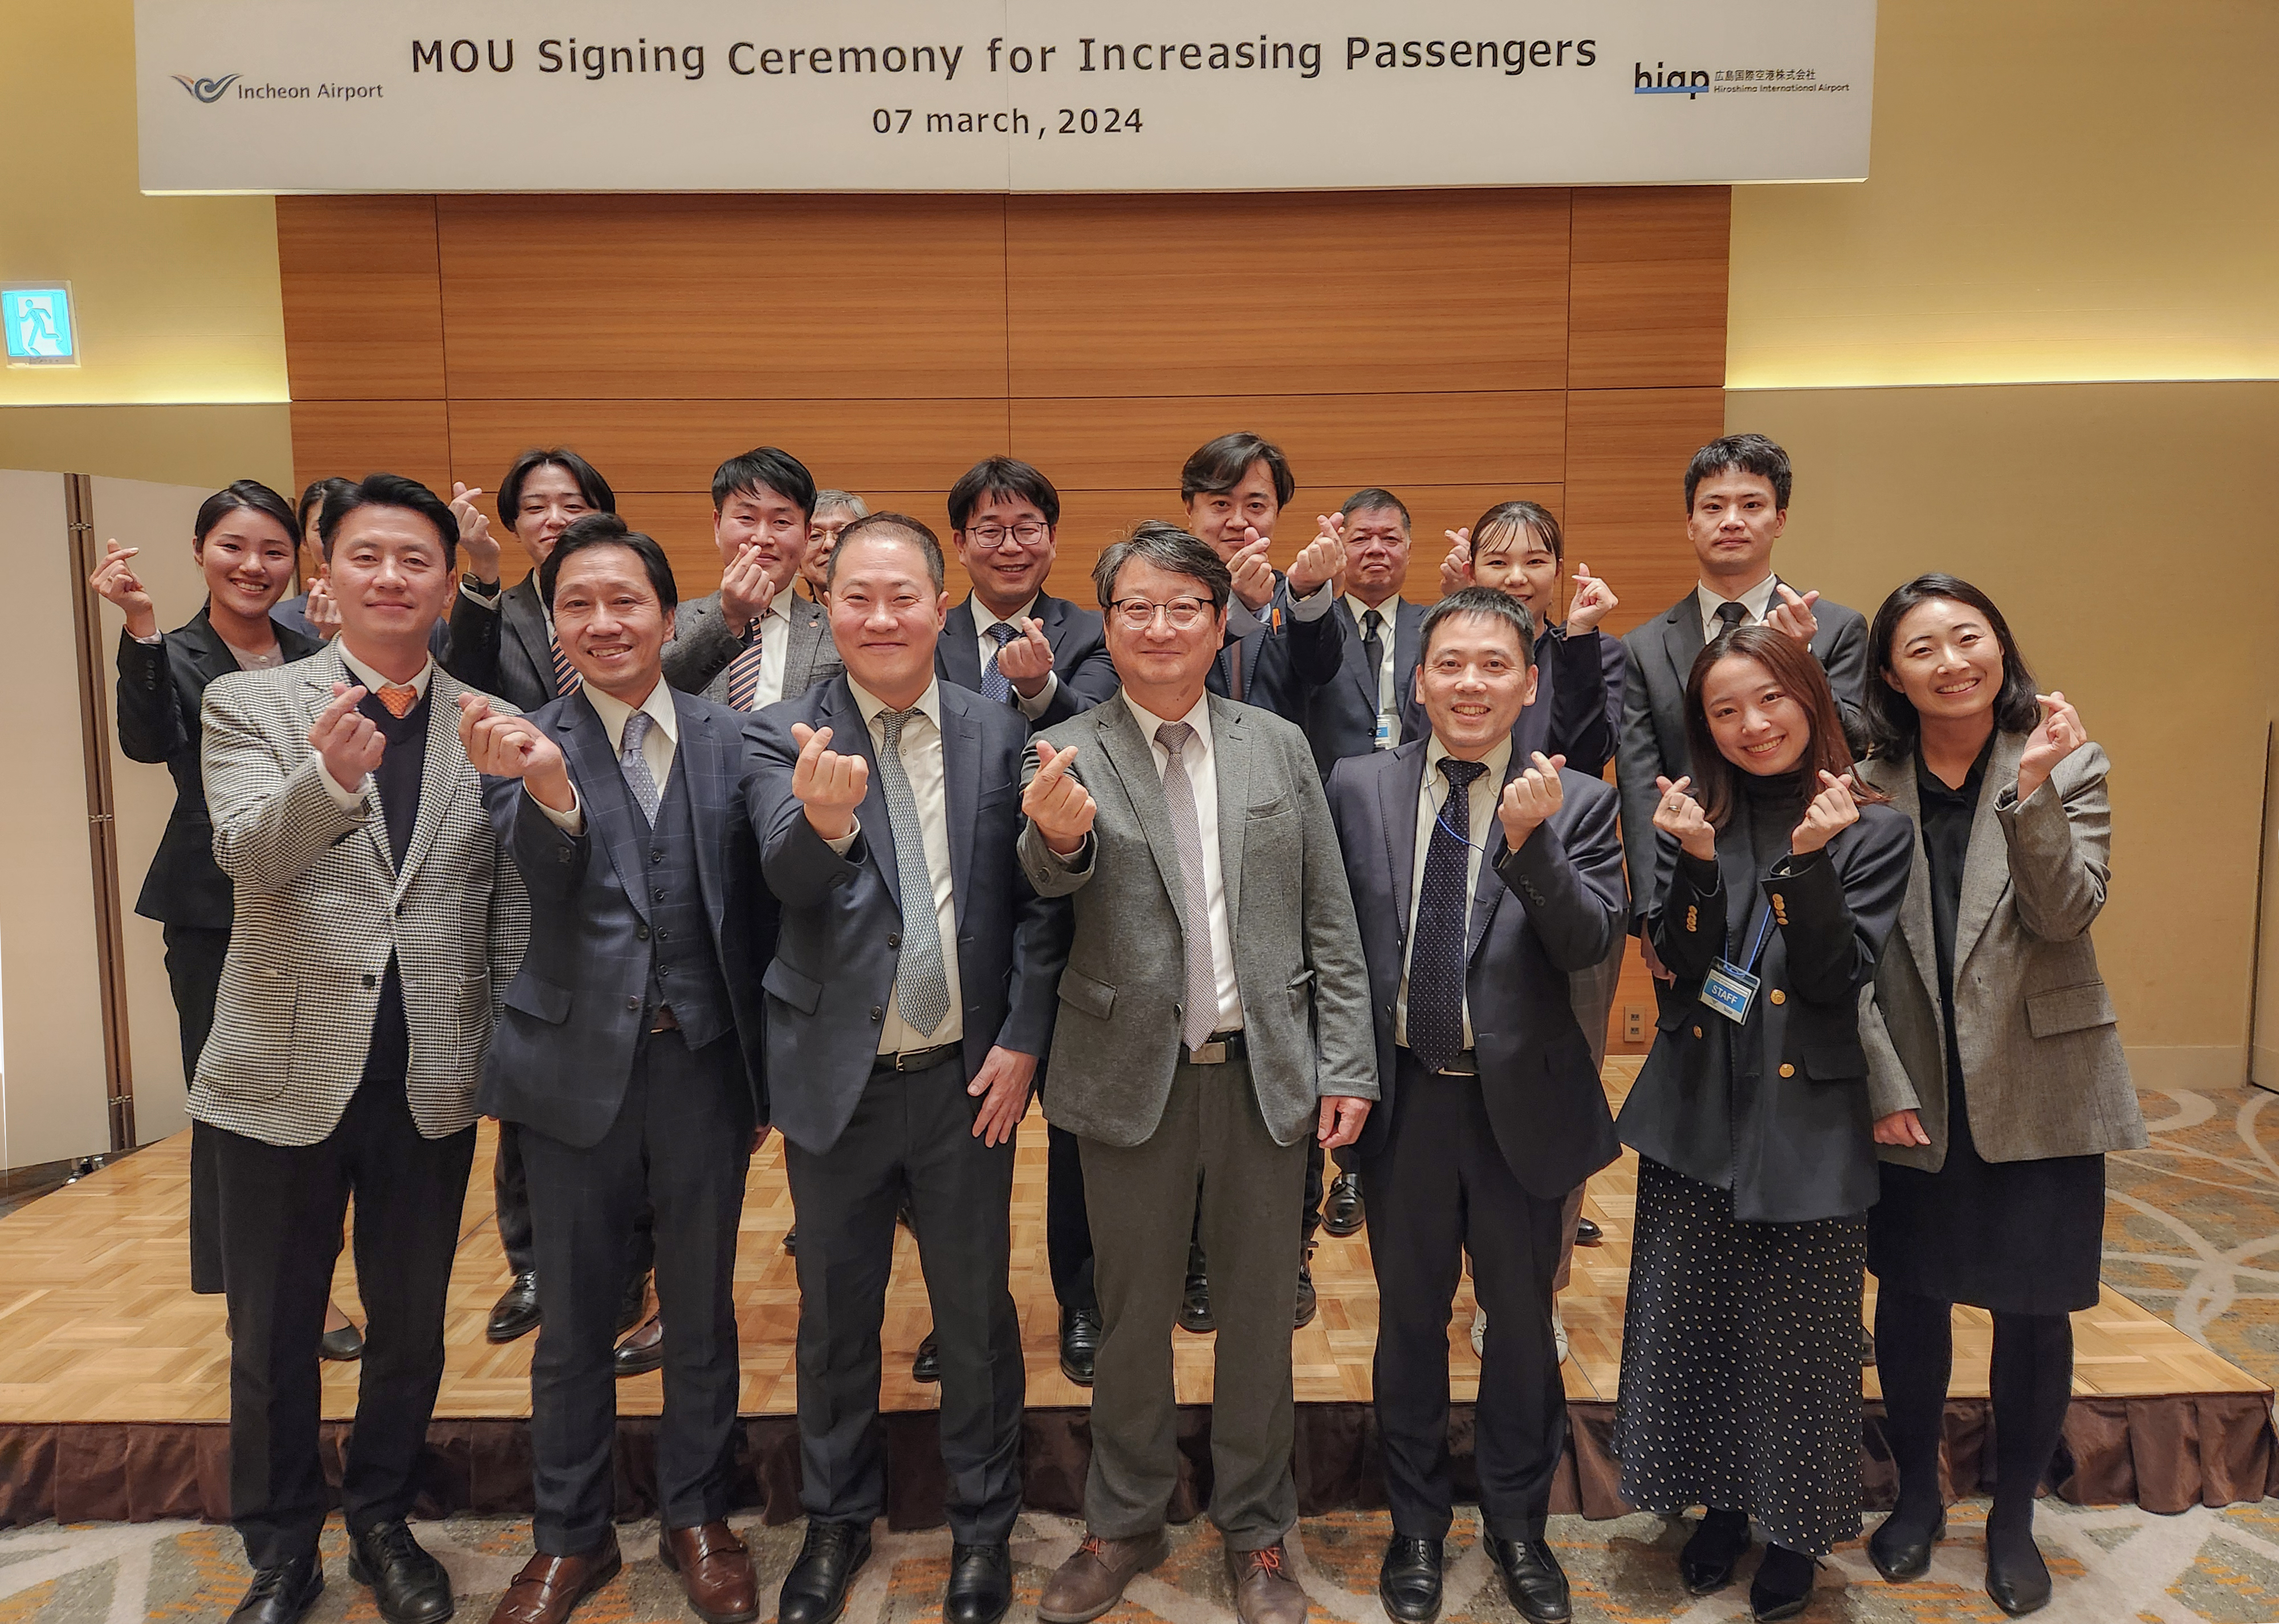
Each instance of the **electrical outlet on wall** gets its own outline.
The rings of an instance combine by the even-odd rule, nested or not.
[[[1625,1005],[1623,1010],[1623,1041],[1631,1043],[1645,1042],[1646,1034],[1646,1022],[1644,1007],[1635,1005]]]

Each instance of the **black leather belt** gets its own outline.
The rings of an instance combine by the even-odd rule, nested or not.
[[[912,1073],[931,1069],[962,1054],[962,1043],[951,1043],[925,1049],[879,1055],[874,1063],[874,1072]]]
[[[1212,1034],[1204,1045],[1188,1052],[1186,1055],[1189,1063],[1200,1065],[1221,1064],[1244,1057],[1247,1052],[1244,1030],[1239,1029]]]
[[[1477,1076],[1478,1071],[1475,1050],[1466,1049],[1451,1058],[1447,1063],[1433,1075],[1454,1076]],[[1414,1057],[1414,1052],[1403,1046],[1400,1053]]]

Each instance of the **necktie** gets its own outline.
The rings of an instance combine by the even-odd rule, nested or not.
[[[738,654],[726,669],[726,703],[731,709],[742,710],[751,709],[760,682],[764,636],[764,629],[755,628],[749,646]]]
[[[920,1034],[931,1035],[948,1015],[949,1000],[936,901],[919,810],[901,754],[904,726],[922,711],[913,709],[880,712],[883,742],[879,765],[898,869],[903,923],[900,961],[895,982],[895,1001],[903,1019]]]
[[[1470,820],[1469,786],[1486,770],[1484,763],[1444,757],[1439,764],[1448,781],[1447,793],[1431,832],[1414,925],[1408,987],[1407,1038],[1413,1056],[1429,1071],[1439,1071],[1462,1050],[1466,940],[1469,908],[1468,846]]]
[[[635,711],[629,716],[625,724],[618,759],[622,775],[648,822],[654,825],[662,795],[643,751],[643,744],[655,719],[645,711]]]
[[[557,640],[549,634],[549,642],[554,674],[558,695],[566,695],[577,690],[580,685],[581,679],[562,649]]]
[[[1201,839],[1193,779],[1183,759],[1183,750],[1195,735],[1193,726],[1182,722],[1160,724],[1155,739],[1168,754],[1162,780],[1180,864],[1185,917],[1186,989],[1182,1038],[1189,1051],[1201,1047],[1210,1038],[1218,1014],[1217,980],[1214,965]]]
[[[981,692],[984,697],[997,702],[1009,704],[1014,703],[1014,692],[1009,679],[1000,671],[997,657],[1007,643],[1023,633],[1009,623],[1001,621],[988,628],[986,634],[998,645],[981,672]]]
[[[399,719],[408,716],[418,701],[418,693],[415,686],[405,684],[384,684],[378,689],[378,697],[392,716]]]
[[[1719,637],[1726,634],[1745,623],[1749,616],[1746,604],[1730,601],[1720,603],[1715,611],[1715,617],[1720,624]]]
[[[1368,663],[1370,691],[1375,706],[1381,713],[1384,704],[1384,647],[1381,635],[1383,617],[1376,609],[1366,609],[1362,617],[1363,653]]]

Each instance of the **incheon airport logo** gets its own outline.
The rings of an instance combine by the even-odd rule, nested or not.
[[[171,76],[200,103],[211,103],[219,100],[241,76],[235,73],[217,79],[210,77],[196,78],[178,74]]]

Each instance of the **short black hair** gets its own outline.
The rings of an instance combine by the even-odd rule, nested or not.
[[[1370,486],[1356,491],[1345,501],[1340,509],[1341,517],[1349,520],[1357,513],[1393,509],[1400,514],[1403,531],[1411,527],[1412,520],[1409,509],[1397,495],[1384,487]]]
[[[722,510],[730,496],[769,488],[801,509],[803,523],[811,523],[817,491],[815,481],[807,468],[789,453],[774,447],[762,446],[723,462],[716,471],[710,486],[714,511]]]
[[[298,530],[303,537],[316,541],[323,556],[329,558],[329,542],[324,534],[321,521],[325,509],[337,494],[352,487],[353,482],[337,475],[313,479],[303,487],[295,508]]]
[[[555,601],[556,582],[564,561],[577,553],[602,547],[620,547],[633,553],[641,563],[665,614],[670,617],[678,606],[677,585],[669,560],[660,545],[646,533],[631,531],[615,511],[600,511],[581,516],[564,529],[538,571],[540,592],[550,614]]]
[[[524,485],[533,473],[545,467],[559,467],[571,474],[588,507],[599,512],[614,513],[618,509],[612,488],[600,472],[575,451],[560,447],[527,449],[518,456],[501,479],[495,494],[499,517],[510,530],[514,526]]]
[[[1508,532],[1531,532],[1552,555],[1555,562],[1563,563],[1563,536],[1556,518],[1541,505],[1528,500],[1511,500],[1493,504],[1475,521],[1469,531],[1469,555],[1477,559],[1483,546],[1500,540]]]
[[[240,479],[212,494],[202,503],[194,522],[194,541],[201,547],[210,532],[232,511],[255,509],[276,520],[286,531],[297,548],[303,538],[303,527],[296,513],[276,491],[257,480]]]
[[[1112,608],[1117,578],[1123,566],[1135,559],[1147,561],[1169,572],[1190,577],[1209,589],[1215,615],[1224,610],[1232,594],[1231,571],[1211,547],[1181,527],[1159,520],[1144,520],[1103,550],[1092,572],[1096,593],[1103,615]]]
[[[327,496],[320,526],[326,559],[330,559],[333,540],[341,518],[360,509],[370,507],[394,507],[417,513],[434,527],[442,544],[446,570],[457,568],[457,520],[447,504],[421,482],[405,476],[384,471],[367,474],[361,482],[348,483],[343,490]]]
[[[862,516],[842,529],[826,565],[826,583],[833,582],[849,545],[875,532],[901,538],[917,547],[925,559],[934,590],[939,594],[946,587],[946,568],[943,552],[937,536],[927,525],[915,517],[891,511],[880,511]]]
[[[1696,489],[1702,480],[1730,471],[1763,477],[1773,485],[1776,511],[1787,510],[1793,484],[1790,458],[1783,448],[1762,434],[1746,433],[1721,437],[1700,448],[1691,459],[1684,478],[1684,511],[1692,514]]]
[[[1921,575],[1896,588],[1877,609],[1869,633],[1872,671],[1866,684],[1864,711],[1872,756],[1892,761],[1915,754],[1919,742],[1920,719],[1911,701],[1885,679],[1893,670],[1892,655],[1902,618],[1926,600],[1947,599],[1967,605],[1984,617],[1999,646],[2004,662],[2003,679],[1992,708],[1997,729],[2014,733],[2032,732],[2041,717],[2035,681],[2003,613],[1983,590],[1952,575],[1936,572]]]
[[[1525,662],[1531,668],[1535,663],[1535,624],[1528,609],[1500,589],[1478,586],[1466,586],[1437,601],[1426,612],[1419,631],[1420,668],[1430,657],[1434,634],[1444,623],[1462,616],[1480,616],[1506,622],[1515,630]]]
[[[1197,494],[1222,494],[1231,492],[1243,480],[1253,463],[1263,460],[1269,467],[1278,507],[1287,505],[1296,490],[1294,478],[1284,453],[1275,445],[1252,432],[1235,432],[1215,438],[1192,454],[1182,468],[1181,502],[1190,504]]]
[[[1006,497],[1026,502],[1040,509],[1048,525],[1057,526],[1061,511],[1060,497],[1049,479],[1032,464],[1010,457],[993,456],[973,466],[955,483],[948,494],[947,506],[953,531],[963,532],[973,509],[991,498]]]

